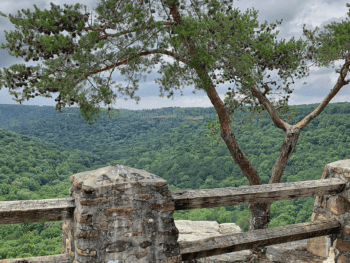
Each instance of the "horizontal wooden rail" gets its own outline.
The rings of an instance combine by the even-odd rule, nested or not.
[[[212,189],[194,190],[181,190],[171,191],[172,196],[175,200],[175,210],[185,210],[199,208],[209,208],[223,206],[232,206],[245,204],[262,203],[266,202],[268,203],[280,200],[294,199],[299,198],[316,196],[331,195],[340,193],[344,188],[346,183],[342,179],[333,178],[331,179],[326,179],[292,182],[236,187],[216,188]]]
[[[318,220],[311,222],[302,223],[253,231],[240,233],[223,235],[215,237],[206,238],[201,240],[189,241],[179,241],[180,253],[182,257],[182,261],[202,258],[217,255],[251,249],[254,247],[266,246],[311,238],[333,234],[337,234],[340,230],[340,223],[335,219],[328,220]],[[24,258],[8,259],[0,260],[0,262],[12,263],[16,263],[20,260],[26,260],[30,262],[44,263],[48,262],[57,263],[68,263],[68,254],[61,254],[59,255]]]
[[[73,216],[75,205],[75,199],[71,197],[67,198],[42,199],[32,200],[4,201],[0,201],[0,224],[11,224],[31,222],[55,221],[59,221],[72,218]]]
[[[261,229],[243,233],[229,234],[192,241],[182,241],[178,242],[180,247],[180,253],[182,257],[182,261],[202,258],[217,255],[239,251],[250,249],[258,247],[284,243],[333,234],[339,233],[341,224],[335,219],[329,220],[318,220],[310,222],[289,225],[265,229]]]
[[[340,193],[345,186],[345,182],[341,179],[334,178],[330,179],[326,179],[303,181],[283,183],[268,184],[249,186],[220,188],[197,190],[183,190],[171,191],[172,197],[174,198],[175,210],[185,210],[199,208],[208,208],[224,206],[230,206],[255,203],[267,202],[316,196],[333,195]],[[54,221],[59,221],[72,218],[75,206],[74,198],[71,197],[67,198],[43,199],[34,200],[0,201],[0,224],[11,224],[31,222]]]

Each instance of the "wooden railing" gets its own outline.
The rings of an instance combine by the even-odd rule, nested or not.
[[[198,190],[185,190],[171,191],[175,204],[175,210],[185,210],[199,208],[209,208],[223,206],[230,206],[247,204],[268,202],[316,196],[331,195],[336,195],[343,191],[346,182],[340,179],[333,178],[327,179],[282,183],[268,184],[252,186],[233,187]],[[201,242],[195,241],[179,242],[181,255],[183,261],[195,258],[200,258],[243,250],[258,246],[265,246],[340,233],[340,223],[335,219],[330,220],[321,220],[284,226],[233,234],[228,234],[216,237],[212,237],[201,240]],[[75,206],[75,201],[73,197],[65,198],[11,201],[0,201],[0,224],[13,224],[31,222],[54,221],[59,221],[72,218]],[[45,262],[50,257],[51,262],[67,262],[67,258],[65,254],[53,256],[25,258],[30,262]],[[19,259],[8,260],[7,258],[6,263],[15,262]],[[232,243],[232,247],[227,245]]]

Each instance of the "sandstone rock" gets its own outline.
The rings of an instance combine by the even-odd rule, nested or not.
[[[334,254],[332,254],[327,258],[317,256],[312,254],[307,251],[307,240],[300,240],[281,244],[268,246],[266,255],[269,260],[268,262],[294,263],[334,263]],[[175,224],[179,231],[179,236],[178,241],[192,241],[224,234],[237,233],[244,232],[234,223],[227,223],[219,224],[215,221],[202,221],[180,220],[175,220]],[[181,263],[217,263],[240,262],[248,262],[248,257],[252,254],[251,250],[242,250],[244,251],[235,252],[198,259],[197,261],[193,260],[190,262],[186,261]]]

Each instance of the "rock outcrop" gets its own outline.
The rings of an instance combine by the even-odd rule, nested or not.
[[[301,240],[299,241],[291,242],[275,245],[268,246],[266,255],[269,260],[268,262],[280,263],[334,263],[334,254],[332,254],[327,258],[316,256],[308,252],[306,248],[307,244],[307,240]],[[215,221],[202,221],[180,220],[175,220],[175,224],[179,231],[179,236],[178,241],[192,241],[225,234],[231,234],[243,232],[235,223],[227,223],[219,224]],[[249,250],[242,250],[244,251],[235,252],[203,258],[196,261],[192,259],[192,262],[182,262],[185,263],[213,263],[244,262],[248,262],[248,257],[253,253]]]

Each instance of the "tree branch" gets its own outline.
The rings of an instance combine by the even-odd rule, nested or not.
[[[350,56],[346,59],[346,63],[342,67],[340,76],[339,76],[336,84],[332,90],[330,92],[322,101],[318,106],[316,109],[306,116],[298,123],[296,125],[300,130],[304,127],[311,121],[319,115],[328,104],[331,100],[339,91],[342,87],[350,82],[349,80],[345,81],[344,80],[349,70],[350,62]]]
[[[266,108],[272,120],[278,128],[279,128],[286,132],[287,129],[290,125],[286,122],[281,119],[278,115],[276,109],[271,105],[270,101],[266,98],[265,94],[270,90],[271,90],[265,83],[264,85],[265,91],[262,95],[261,92],[260,93],[259,88],[254,84],[250,89],[253,94],[257,97],[261,105],[262,104]]]

